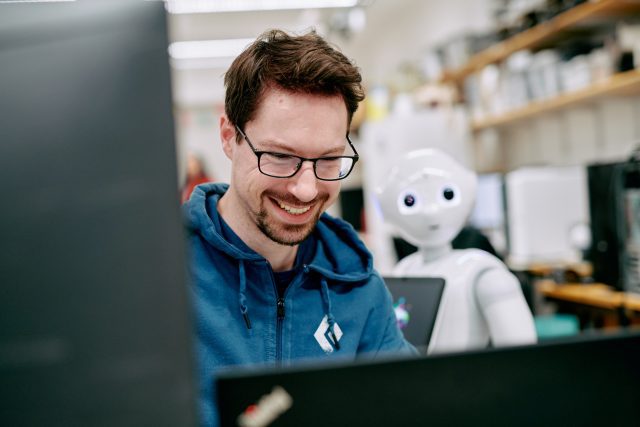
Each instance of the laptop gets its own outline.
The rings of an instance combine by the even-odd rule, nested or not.
[[[196,389],[192,363],[184,245],[179,204],[166,22],[163,2],[123,1],[84,1],[78,2],[0,3],[0,200],[0,402],[0,426],[197,426]]]
[[[584,336],[565,340],[534,345],[451,354],[312,367],[228,372],[219,375],[216,382],[221,426],[301,426],[310,427],[332,425],[357,426],[551,426],[582,425],[632,425],[638,417],[640,366],[640,332],[625,334]]]
[[[392,295],[394,302],[394,307],[398,324],[404,335],[406,340],[415,346],[421,353],[426,354],[434,326],[445,285],[445,279],[426,277],[422,278],[414,277],[384,277],[385,282]]]

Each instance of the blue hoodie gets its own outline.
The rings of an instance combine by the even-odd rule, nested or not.
[[[245,245],[234,245],[223,237],[216,203],[229,187],[225,184],[205,184],[197,187],[183,207],[189,228],[190,271],[200,386],[200,406],[203,425],[209,426],[218,425],[212,377],[216,369],[236,365],[255,365],[288,366],[299,360],[327,361],[364,356],[373,357],[391,352],[410,354],[415,351],[404,339],[396,324],[391,297],[379,274],[373,268],[372,256],[349,224],[326,214],[322,215],[312,235],[311,261],[304,264],[292,280],[282,298],[278,297],[272,269],[267,260]]]

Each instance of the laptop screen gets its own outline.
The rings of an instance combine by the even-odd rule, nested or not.
[[[445,285],[444,279],[438,278],[398,277],[384,277],[385,282],[393,297],[396,316],[398,324],[404,335],[406,340],[415,346],[421,353],[426,353],[435,322]]]

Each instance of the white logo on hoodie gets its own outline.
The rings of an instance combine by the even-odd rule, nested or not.
[[[315,338],[323,350],[328,354],[333,352],[336,344],[331,336],[329,329],[328,317],[325,315],[322,320],[320,324],[314,334]],[[334,324],[334,332],[336,340],[339,341],[343,334],[336,321]]]

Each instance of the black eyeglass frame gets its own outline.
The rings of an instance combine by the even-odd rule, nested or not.
[[[242,137],[246,141],[253,152],[256,156],[258,161],[258,168],[261,173],[269,177],[286,179],[295,176],[299,171],[305,161],[309,161],[313,163],[313,169],[315,177],[319,180],[324,181],[335,181],[342,180],[349,176],[359,159],[359,155],[354,146],[347,133],[346,138],[350,146],[354,153],[354,156],[333,156],[314,158],[307,158],[291,154],[267,151],[260,150],[256,150],[248,137],[239,126],[235,125],[236,129]],[[268,154],[278,156],[286,156],[298,159],[299,161],[296,168],[292,174],[285,176],[277,176],[266,173],[263,171],[260,165],[260,159],[263,154]],[[316,162],[319,160],[332,160],[341,159],[343,158],[348,158],[352,159],[351,167],[345,175],[341,177],[333,179],[322,178],[318,176],[316,168]]]

